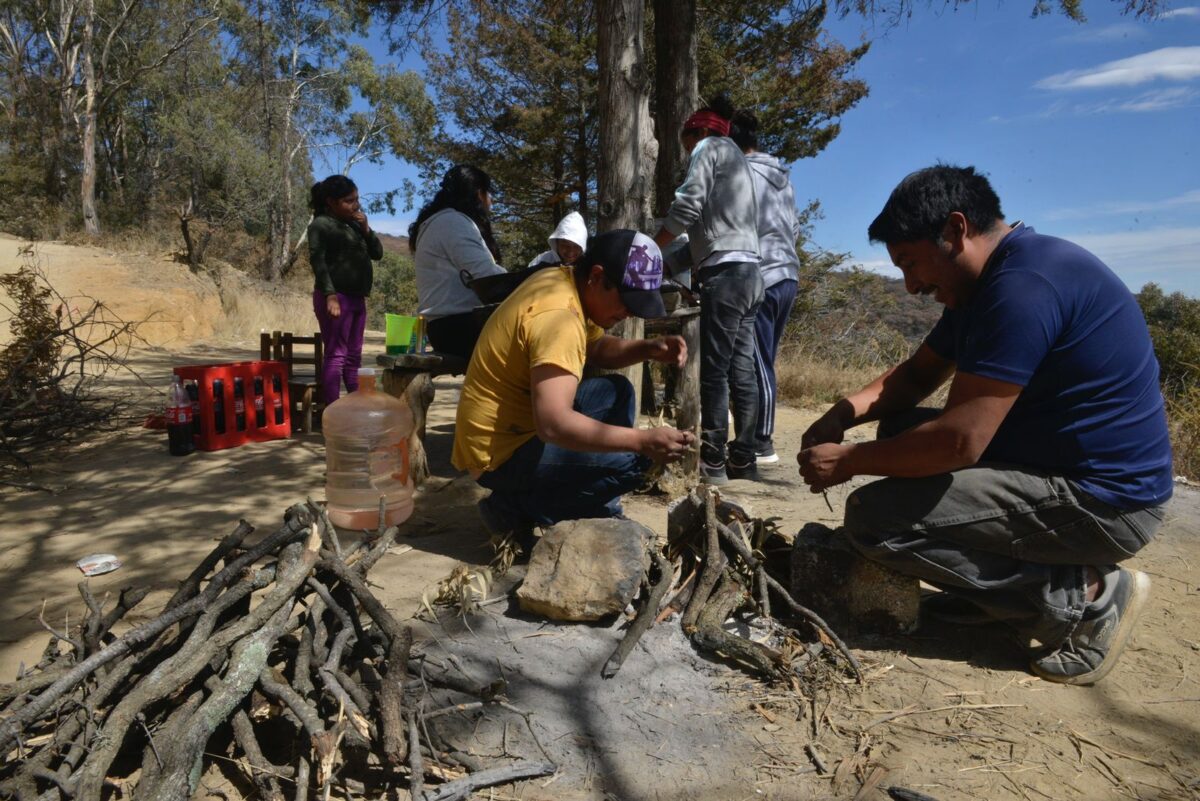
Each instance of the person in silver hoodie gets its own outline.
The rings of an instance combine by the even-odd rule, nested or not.
[[[759,402],[754,370],[754,319],[764,294],[759,266],[758,216],[751,172],[739,147],[728,136],[734,108],[723,94],[685,120],[679,139],[689,154],[688,172],[654,240],[662,249],[686,230],[689,246],[673,255],[672,273],[694,264],[693,276],[698,277],[701,299],[700,329],[701,481],[720,485],[731,479],[757,480],[755,427]],[[731,405],[735,436],[730,441],[727,427]]]
[[[742,150],[750,167],[757,202],[760,266],[764,288],[764,297],[754,320],[755,345],[755,368],[759,391],[759,408],[755,433],[757,438],[756,461],[758,465],[779,463],[773,444],[777,390],[775,363],[780,342],[797,296],[799,265],[796,243],[800,228],[795,202],[795,196],[787,167],[773,156],[758,151],[758,119],[751,113],[741,109],[732,120],[730,137]]]

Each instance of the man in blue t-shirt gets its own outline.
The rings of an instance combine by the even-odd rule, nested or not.
[[[1003,621],[1040,646],[1032,653],[1031,670],[1048,681],[1093,684],[1113,669],[1149,592],[1148,577],[1116,565],[1139,551],[1156,533],[1172,490],[1171,453],[1156,360],[1144,320],[1132,295],[1102,261],[1070,242],[1039,234],[1020,223],[1005,224],[998,197],[986,179],[971,167],[934,166],[911,174],[900,183],[868,230],[870,240],[885,243],[911,294],[931,295],[946,307],[940,321],[912,356],[864,388],[835,404],[803,434],[800,474],[815,493],[859,475],[887,476],[850,494],[842,533],[863,555],[945,590],[927,602],[928,612],[960,620]],[[845,430],[868,421],[880,421],[879,440],[843,445]],[[950,379],[946,408],[936,412],[915,407]]]

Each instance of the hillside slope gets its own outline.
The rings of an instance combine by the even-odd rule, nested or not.
[[[31,243],[0,232],[0,274],[11,273],[28,264],[40,270],[57,293],[67,300],[71,308],[86,311],[91,297],[102,302],[123,321],[141,321],[137,331],[148,345],[159,347],[191,344],[201,341],[252,341],[262,329],[308,332],[316,329],[310,295],[290,286],[272,286],[226,266],[218,269],[213,276],[193,274],[168,254],[136,254],[54,242]],[[0,346],[8,342],[11,336],[7,325],[0,324]],[[9,309],[12,300],[0,289],[0,304]],[[0,310],[0,323],[7,321],[8,313]]]

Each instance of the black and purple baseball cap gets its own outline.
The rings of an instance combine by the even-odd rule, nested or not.
[[[632,314],[641,318],[658,318],[667,316],[660,291],[663,274],[663,259],[659,248],[650,237],[632,229],[615,229],[589,238],[587,249],[580,260],[581,264],[602,266],[609,282],[616,286],[623,302]]]

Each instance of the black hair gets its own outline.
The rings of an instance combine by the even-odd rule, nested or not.
[[[490,217],[480,197],[480,193],[491,194],[492,184],[490,176],[483,170],[471,165],[454,165],[443,176],[439,189],[432,199],[420,209],[417,219],[409,226],[409,247],[412,252],[416,251],[418,239],[422,225],[433,214],[448,208],[456,210],[466,215],[476,224],[488,249],[497,263],[501,263],[501,253],[493,234]]]
[[[596,243],[596,236],[587,236],[586,245],[583,252],[572,266],[571,264],[573,276],[577,281],[585,281],[590,274],[592,263],[598,263],[593,249]]]
[[[926,240],[939,242],[950,214],[957,211],[963,214],[972,227],[983,233],[989,232],[1004,219],[999,198],[985,176],[973,168],[939,164],[916,171],[905,177],[892,192],[883,209],[867,229],[870,241],[888,244]]]
[[[730,137],[738,146],[744,152],[758,149],[758,135],[759,121],[753,113],[742,108],[734,114],[731,121]]]
[[[326,201],[331,199],[335,200],[345,197],[355,191],[357,187],[353,181],[344,175],[335,174],[329,176],[313,185],[310,191],[310,208],[315,216],[328,213],[328,209]]]

